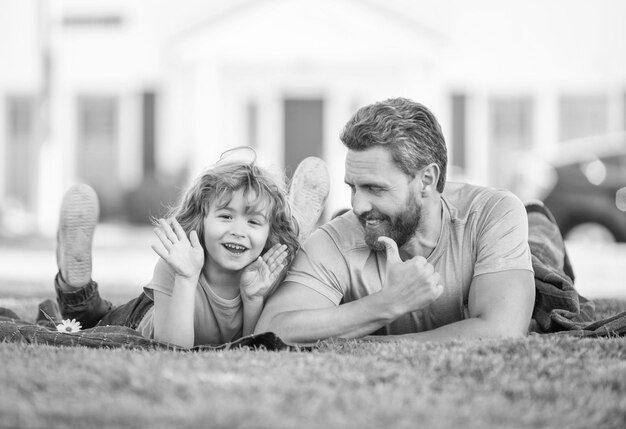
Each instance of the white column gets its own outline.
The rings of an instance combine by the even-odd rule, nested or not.
[[[2,87],[0,85],[0,136],[6,136],[6,105],[5,94]],[[0,138],[0,171],[5,172],[6,170],[6,162],[8,162],[6,156],[6,147],[8,143],[6,138]],[[6,196],[6,191],[5,174],[0,174],[0,204]]]
[[[536,106],[534,118],[535,127],[534,142],[534,150],[542,156],[549,156],[558,148],[559,140],[559,99],[558,92],[550,87],[541,88],[537,93],[536,100]]]
[[[612,89],[608,93],[608,131],[610,132],[623,131],[626,127],[626,90],[617,86],[609,88]]]
[[[74,94],[69,87],[56,87],[55,96],[50,101],[50,129],[48,141],[42,143],[39,155],[39,167],[38,202],[37,221],[40,232],[46,235],[51,236],[55,234],[62,197],[65,190],[72,184],[77,183],[76,170],[76,143],[77,129],[76,124],[77,108]]]
[[[264,85],[259,93],[258,104],[258,160],[260,164],[280,173],[284,175],[284,123],[283,100],[280,88],[273,83]]]
[[[355,97],[354,90],[346,92],[340,87],[334,87],[334,89],[328,93],[325,100],[324,135],[324,141],[322,157],[326,162],[329,171],[330,181],[330,191],[326,206],[326,215],[330,216],[339,209],[350,208],[350,195],[349,188],[344,184],[345,162],[346,149],[340,139],[340,135],[345,124],[354,112],[352,102]],[[344,79],[349,80],[349,75],[345,75]]]
[[[117,154],[118,158],[119,171],[119,175],[123,188],[127,190],[132,189],[141,183],[143,175],[143,141],[142,130],[143,124],[142,107],[142,94],[139,92],[130,92],[120,94],[119,99],[118,124],[119,122],[119,137]]]
[[[227,147],[221,139],[222,111],[223,94],[220,87],[220,80],[218,66],[214,63],[206,61],[197,66],[195,78],[191,102],[194,115],[191,125],[193,131],[191,135],[192,140],[190,164],[191,168],[190,172],[193,178],[206,167],[216,162],[220,155]]]
[[[466,151],[467,163],[467,179],[473,183],[482,184],[489,184],[490,178],[490,168],[492,160],[490,152],[489,130],[488,101],[488,97],[485,90],[478,90],[480,91],[468,94]]]

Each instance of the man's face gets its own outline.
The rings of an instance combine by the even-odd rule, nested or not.
[[[359,219],[364,229],[366,242],[373,250],[381,250],[385,247],[378,243],[378,237],[385,236],[392,238],[401,247],[414,235],[420,223],[421,217],[421,202],[414,188],[416,183],[419,179],[413,179],[400,170],[394,163],[388,150],[384,148],[375,146],[364,151],[348,151],[345,166],[345,181],[351,188],[351,202],[353,210]]]

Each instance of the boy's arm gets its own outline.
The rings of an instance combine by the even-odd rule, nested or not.
[[[166,342],[187,348],[192,347],[195,339],[194,320],[195,297],[197,284],[197,280],[176,276],[173,292],[171,296],[157,290],[154,291],[154,338],[158,341]]]
[[[263,298],[257,298],[248,299],[242,296],[243,312],[243,336],[251,335],[253,333],[263,309]]]
[[[168,264],[175,273],[173,290],[171,296],[159,291],[155,291],[154,337],[159,341],[165,341],[183,347],[193,347],[195,339],[194,319],[195,303],[195,293],[204,260],[204,252],[196,231],[192,231],[188,238],[177,220],[173,218],[167,221],[163,219],[159,219],[159,225],[154,231],[161,242],[151,246],[156,253]]]
[[[253,333],[262,311],[265,297],[272,293],[273,289],[282,277],[287,263],[288,257],[287,246],[282,244],[275,244],[273,247],[246,267],[243,271],[240,280],[240,291],[243,307],[243,337]]]

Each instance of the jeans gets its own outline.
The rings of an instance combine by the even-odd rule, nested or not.
[[[118,307],[113,306],[109,301],[102,299],[99,293],[97,283],[92,280],[85,286],[75,291],[67,292],[62,290],[59,284],[60,273],[56,275],[54,283],[60,312],[63,319],[75,319],[80,322],[83,330],[97,326],[124,326],[135,330],[149,309],[154,305],[153,301],[144,294]]]

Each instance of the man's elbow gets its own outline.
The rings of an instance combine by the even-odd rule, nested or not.
[[[295,314],[291,311],[283,311],[268,316],[259,321],[254,332],[256,334],[270,332],[274,334],[287,344],[304,344],[309,342],[306,335],[295,327],[299,324],[291,317]]]
[[[523,325],[516,326],[510,323],[496,323],[490,325],[489,330],[489,337],[495,339],[520,339],[526,337],[528,334],[528,323],[525,328],[520,327]]]
[[[264,312],[259,319],[256,326],[254,330],[254,334],[259,334],[267,332],[271,332],[279,336],[280,336],[281,326],[280,320],[283,313],[268,313]]]
[[[504,339],[519,339],[523,338],[527,336],[528,332],[527,330],[512,329],[508,329],[502,332],[501,331],[499,338]]]

